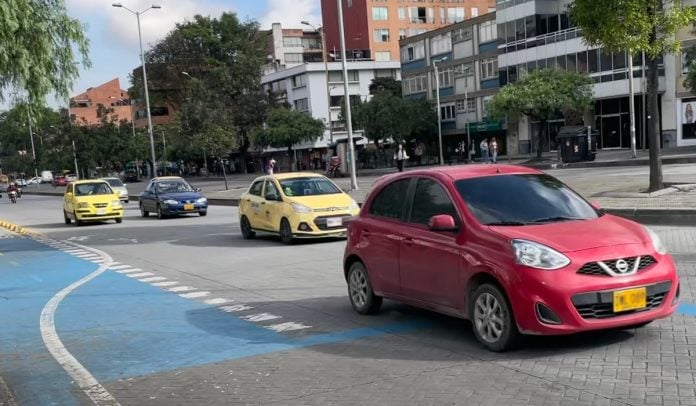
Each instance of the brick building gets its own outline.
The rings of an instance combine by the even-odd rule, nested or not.
[[[120,79],[116,78],[98,86],[89,88],[84,92],[75,96],[70,99],[70,109],[69,113],[72,121],[78,125],[99,125],[105,117],[109,120],[132,122],[133,112],[127,91],[121,88],[119,80]]]

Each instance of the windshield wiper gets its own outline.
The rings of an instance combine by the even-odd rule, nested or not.
[[[487,226],[524,226],[529,224],[527,223],[516,221],[499,221],[497,222],[492,222],[484,224]]]
[[[588,220],[585,218],[580,217],[558,216],[553,216],[555,217],[551,217],[536,219],[531,221],[531,223],[541,223],[554,222],[567,221],[584,220]]]

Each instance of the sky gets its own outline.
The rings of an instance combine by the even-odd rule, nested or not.
[[[70,16],[79,20],[87,26],[86,33],[90,41],[90,59],[93,65],[88,69],[83,69],[74,86],[71,96],[81,93],[89,87],[97,86],[118,76],[122,88],[127,89],[130,85],[128,76],[133,69],[140,65],[140,56],[136,16],[124,9],[112,7],[112,3],[119,0],[65,0]],[[272,23],[279,22],[285,27],[292,28],[304,27],[300,22],[306,19],[316,26],[321,25],[320,0],[155,0],[154,4],[160,5],[162,9],[153,9],[141,16],[141,27],[145,51],[152,44],[163,38],[177,23],[192,19],[194,15],[198,14],[216,17],[225,11],[235,12],[242,20],[256,20],[260,22],[262,30],[270,28]],[[153,4],[153,0],[121,0],[122,5],[136,11],[141,11]],[[51,106],[58,107],[61,101],[49,100]]]

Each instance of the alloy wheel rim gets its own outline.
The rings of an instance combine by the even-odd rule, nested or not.
[[[479,296],[475,302],[474,315],[474,319],[475,327],[478,333],[483,340],[489,343],[495,343],[502,337],[505,327],[504,320],[503,309],[498,300],[491,294],[486,292]]]
[[[367,283],[367,278],[362,270],[356,270],[351,273],[350,282],[350,291],[351,297],[354,303],[360,308],[364,307],[367,301],[368,292]]]

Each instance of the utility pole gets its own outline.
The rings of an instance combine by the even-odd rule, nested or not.
[[[338,8],[339,26],[341,46],[342,64],[344,87],[344,94],[346,110],[346,126],[348,134],[348,147],[350,162],[349,171],[350,169],[350,190],[357,190],[358,188],[356,173],[356,167],[355,163],[356,159],[353,139],[352,122],[350,96],[348,82],[348,74],[346,58],[346,47],[343,16],[343,9],[342,0],[337,0]]]

